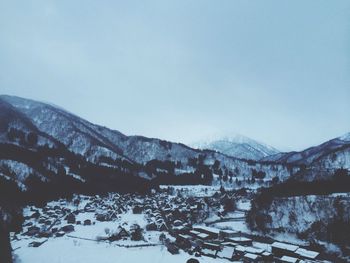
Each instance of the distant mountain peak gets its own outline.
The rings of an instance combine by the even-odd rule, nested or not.
[[[236,158],[246,159],[259,160],[267,156],[273,155],[279,153],[278,150],[270,146],[245,136],[238,133],[231,132],[229,133],[216,134],[211,136],[206,139],[196,142],[190,145],[199,149],[208,149],[217,151]]]
[[[343,141],[349,141],[350,143],[350,132],[349,132],[337,138]]]

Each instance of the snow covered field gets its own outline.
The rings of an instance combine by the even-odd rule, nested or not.
[[[159,246],[135,248],[127,248],[119,247],[112,243],[100,242],[95,242],[84,240],[78,240],[73,238],[66,237],[51,239],[38,248],[28,247],[28,243],[33,240],[23,240],[12,245],[19,247],[15,252],[18,259],[15,263],[75,263],[79,262],[90,263],[135,263],[139,262],[146,263],[185,263],[191,256],[181,250],[179,254],[175,255],[170,254],[164,246]],[[198,258],[201,263],[224,262],[230,262],[223,259],[214,259],[207,257]]]

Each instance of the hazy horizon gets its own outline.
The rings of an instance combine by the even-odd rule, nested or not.
[[[30,3],[15,1],[0,3],[0,93],[53,103],[91,122],[102,125],[129,135],[140,135],[189,144],[218,133],[238,133],[272,146],[282,151],[301,150],[342,135],[350,131],[350,11],[350,1],[295,1],[291,2],[271,1],[176,1],[172,2],[164,1],[113,1],[104,3],[85,1],[50,1],[38,0]]]

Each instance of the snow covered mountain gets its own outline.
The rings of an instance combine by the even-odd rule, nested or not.
[[[320,146],[308,149],[303,153],[280,153],[261,159],[261,157],[276,153],[276,149],[241,136],[226,137],[199,145],[197,149],[178,143],[140,136],[127,136],[118,131],[91,123],[59,107],[49,104],[17,97],[2,95],[0,101],[0,188],[2,179],[13,183],[22,190],[31,189],[35,192],[42,183],[51,183],[51,188],[46,186],[48,193],[54,189],[62,189],[72,191],[79,188],[85,191],[126,189],[149,184],[210,184],[218,184],[243,186],[249,186],[249,182],[257,180],[262,184],[268,184],[274,179],[285,180],[300,170],[300,164],[308,164],[314,161],[313,166],[332,169],[349,166],[349,148],[347,148],[349,135],[335,139]],[[309,156],[310,162],[301,161],[305,156]],[[340,151],[335,155],[329,155],[335,150]],[[7,185],[4,189],[11,189]]]
[[[131,175],[149,180],[162,176],[162,183],[167,183],[169,177],[188,184],[187,178],[191,178],[193,184],[198,178],[200,182],[204,166],[209,168],[213,174],[222,175],[218,180],[224,178],[225,182],[244,181],[251,177],[253,172],[260,172],[266,175],[266,181],[278,176],[282,181],[290,176],[290,171],[285,165],[254,162],[236,158],[211,150],[200,150],[191,148],[183,144],[139,136],[128,136],[117,131],[93,124],[59,107],[49,104],[17,97],[0,95],[0,146],[2,150],[0,159],[4,161],[0,165],[0,177],[9,178],[25,188],[30,176],[45,182],[58,180],[57,174],[63,175],[58,179],[69,177],[77,180],[81,183],[98,180],[96,176],[101,173],[106,176],[99,175],[100,181],[123,176],[124,183]],[[16,166],[22,166],[26,168],[27,174],[15,177],[18,170]],[[92,167],[88,171],[85,167]],[[231,180],[227,179],[229,174]]]
[[[140,136],[127,136],[117,131],[109,129],[105,127],[93,124],[58,107],[44,103],[12,96],[0,96],[0,99],[12,105],[15,109],[28,118],[29,118],[37,129],[51,136],[61,142],[71,151],[75,153],[80,154],[95,162],[102,156],[108,157],[113,159],[118,158],[122,158],[139,163],[143,163],[154,159],[161,160],[182,160],[189,157],[197,156],[199,152],[184,145]]]
[[[234,134],[229,136],[218,136],[192,144],[193,147],[200,149],[208,149],[217,151],[236,158],[254,160],[259,160],[265,157],[279,153],[277,149],[244,136],[238,134]]]
[[[330,140],[317,146],[311,147],[305,150],[298,152],[294,152],[280,153],[263,158],[264,161],[271,161],[283,163],[298,164],[302,164],[309,165],[314,162],[319,161],[323,158],[326,158],[327,156],[336,154],[338,151],[341,152],[347,149],[350,145],[350,133],[343,134],[345,135]]]

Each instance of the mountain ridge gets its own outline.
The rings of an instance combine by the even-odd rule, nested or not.
[[[221,135],[215,135],[207,139],[190,144],[194,147],[200,149],[208,149],[217,151],[233,157],[244,159],[259,160],[265,157],[279,153],[279,151],[273,147],[242,135],[240,134],[225,134]]]
[[[261,186],[269,186],[272,181],[284,181],[297,174],[305,163],[301,161],[293,162],[288,162],[281,159],[284,154],[280,153],[280,158],[257,160],[233,157],[219,151],[194,149],[184,144],[140,136],[128,136],[116,130],[112,130],[106,127],[94,124],[62,109],[48,104],[18,97],[0,96],[0,146],[3,150],[1,154],[0,173],[0,179],[10,180],[30,190],[34,179],[34,189],[39,188],[41,178],[45,178],[44,182],[50,182],[62,190],[65,182],[72,185],[77,189],[109,189],[123,189],[123,183],[128,190],[141,185],[154,186],[161,184],[213,184],[231,187],[249,187],[256,182]],[[308,178],[315,178],[319,170],[328,169],[326,176],[333,174],[334,170],[341,167],[350,168],[350,145],[330,142],[325,143],[337,146],[329,149],[340,151],[336,156],[330,151],[323,151],[315,145],[314,158],[307,164],[315,169]],[[16,177],[16,165],[21,166],[21,162],[26,165],[27,174]]]

